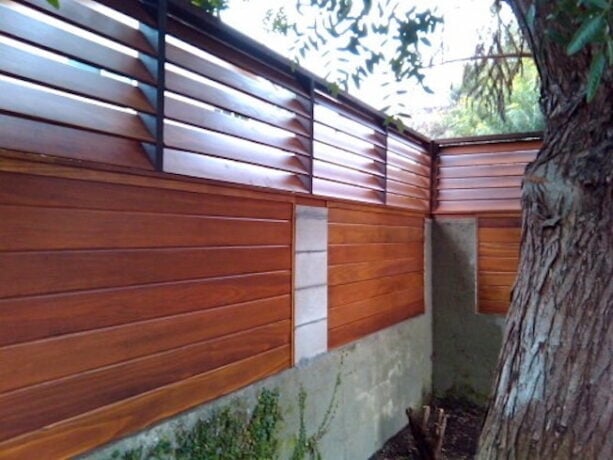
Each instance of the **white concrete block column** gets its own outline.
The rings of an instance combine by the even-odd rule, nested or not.
[[[328,306],[327,299],[327,280],[328,212],[327,208],[297,205],[296,210],[294,288],[294,362],[297,364],[327,351]]]

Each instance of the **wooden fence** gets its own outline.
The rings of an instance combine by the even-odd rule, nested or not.
[[[68,457],[91,449],[291,366],[293,238],[295,204],[313,204],[329,207],[329,345],[334,348],[423,312],[423,224],[430,213],[480,215],[480,307],[483,312],[502,312],[513,269],[506,223],[516,223],[521,165],[532,157],[537,144],[438,145],[413,131],[397,132],[384,124],[384,116],[346,95],[331,98],[324,82],[206,17],[183,1],[156,2],[63,0],[56,10],[44,0],[0,1],[0,343],[0,458]]]
[[[0,4],[0,57],[3,77],[0,81],[0,110],[4,113],[0,127],[0,147],[148,170],[154,167],[159,171],[303,193],[391,205],[422,212],[429,212],[430,143],[415,133],[395,133],[384,124],[384,116],[345,96],[330,98],[323,81],[301,70],[292,71],[287,63],[243,38],[241,51],[231,44],[241,38],[184,1],[140,2],[64,0],[60,9],[54,9],[44,0],[5,1]]]

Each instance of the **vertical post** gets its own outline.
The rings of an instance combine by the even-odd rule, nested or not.
[[[438,162],[440,147],[436,142],[432,141],[430,143],[429,150],[431,158],[430,181],[430,214],[432,214],[435,208],[436,204],[437,179],[438,177]]]
[[[141,26],[142,33],[156,51],[155,59],[147,55],[141,54],[140,58],[155,80],[155,88],[148,86],[141,87],[149,101],[155,108],[155,116],[147,115],[141,115],[143,121],[155,139],[155,145],[147,144],[143,145],[157,171],[163,171],[164,139],[164,102],[165,80],[166,42],[167,19],[168,7],[167,0],[145,0],[144,4],[148,7],[149,11],[156,17],[156,28]]]
[[[311,76],[308,81],[308,85],[310,105],[310,128],[309,139],[310,143],[309,150],[309,169],[308,167],[309,180],[308,193],[313,195],[314,169],[314,136],[315,114],[315,84],[314,80]]]
[[[384,139],[384,179],[383,204],[387,206],[388,200],[388,146],[389,130],[388,125],[383,124],[385,134]]]
[[[155,167],[157,171],[163,171],[164,161],[164,104],[165,82],[166,43],[167,19],[167,15],[168,9],[167,0],[157,0],[157,25],[158,29],[157,38],[157,73],[156,118],[156,144]]]

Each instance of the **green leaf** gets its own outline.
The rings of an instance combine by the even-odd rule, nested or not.
[[[529,7],[527,12],[526,15],[526,21],[529,27],[531,28],[533,27],[536,14],[535,4],[533,2]]]
[[[567,54],[570,55],[574,54],[582,49],[595,37],[603,30],[606,25],[605,19],[601,15],[592,17],[586,19],[581,26],[575,33],[567,47]]]
[[[606,60],[604,52],[601,51],[593,58],[591,63],[587,81],[586,96],[587,101],[591,102],[597,93],[600,82],[606,66]]]
[[[60,8],[60,4],[59,0],[47,0],[49,4],[58,9]]]
[[[606,0],[583,0],[582,3],[591,6],[597,7],[602,9],[605,10],[608,8],[608,4]]]

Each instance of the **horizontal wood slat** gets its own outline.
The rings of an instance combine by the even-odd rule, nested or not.
[[[0,266],[11,266],[11,270],[0,270],[0,297],[9,297],[110,287],[129,286],[144,284],[283,270],[289,269],[291,261],[291,253],[289,247],[208,248],[204,249],[193,248],[113,250],[93,251],[89,250],[41,252],[0,253]]]
[[[423,312],[423,302],[415,302],[414,304],[410,304],[403,308],[398,308],[391,311],[384,311],[368,317],[349,323],[343,325],[337,328],[329,330],[328,343],[330,348],[336,348],[370,334],[393,325]]]
[[[305,116],[309,116],[307,108],[309,103],[305,98],[289,91],[276,89],[270,82],[264,81],[256,75],[243,71],[239,68],[225,68],[190,52],[172,43],[168,43],[166,49],[166,56],[169,61],[206,77],[219,83],[259,98],[283,108]]]
[[[423,218],[394,213],[355,208],[331,207],[329,211],[328,252],[328,304],[329,308],[328,337],[330,347],[339,346],[419,313],[423,312]]]
[[[282,149],[306,155],[308,152],[305,146],[306,140],[300,141],[289,132],[282,134],[278,132],[273,133],[265,129],[265,125],[261,126],[249,120],[240,119],[230,115],[191,104],[187,102],[170,97],[165,98],[165,113],[167,117],[199,127],[212,130],[226,135],[230,135]],[[219,154],[224,157],[224,150],[220,149]]]
[[[8,452],[23,452],[19,439],[39,445],[50,430],[84,421],[91,414],[118,409],[162,390],[167,396],[185,384],[194,393],[190,381],[206,382],[234,364],[257,365],[259,356],[274,360],[252,375],[252,370],[240,367],[243,375],[262,378],[289,366],[291,356],[292,202],[270,202],[239,196],[215,196],[207,193],[155,188],[169,179],[151,178],[129,185],[89,180],[32,174],[0,171],[0,266],[8,268],[0,271],[0,410],[5,416],[0,423],[0,456],[5,458]],[[219,380],[216,387],[197,391],[198,401],[183,393],[163,409],[178,412],[186,409],[182,400],[191,407],[251,382],[251,377],[240,377],[230,381]],[[71,453],[94,448],[101,442],[97,434],[87,431],[77,443],[63,446]],[[129,430],[139,430],[158,420],[158,408],[144,406],[140,410],[147,415]],[[46,165],[44,172],[63,171],[64,167]],[[58,452],[58,436],[53,437],[55,444],[43,452]],[[112,428],[105,436],[114,437],[118,428]]]
[[[133,28],[126,24],[92,8],[91,6],[76,0],[62,0],[61,4],[61,8],[54,8],[47,0],[18,0],[43,11],[51,15],[110,39],[117,41],[123,44],[149,54],[155,54],[155,50],[139,28]],[[134,2],[134,9],[129,16],[138,18],[146,14],[140,2]],[[136,12],[140,9],[140,13]]]
[[[503,212],[520,212],[521,185],[526,165],[535,158],[540,142],[523,141],[506,143],[486,143],[471,145],[450,147],[442,146],[438,155],[438,168],[436,172],[436,202],[433,212],[441,214],[473,214]]]
[[[248,95],[234,91],[220,89],[203,81],[197,81],[184,75],[171,71],[166,71],[166,88],[171,91],[198,101],[212,105],[271,125],[280,128],[300,134],[306,133],[302,124],[289,112],[281,109]]]
[[[306,192],[307,188],[303,179],[304,175],[245,163],[229,159],[220,158],[174,149],[164,149],[164,172],[248,185],[251,186],[272,188],[297,192]],[[285,157],[276,160],[292,167],[296,165],[297,158]]]
[[[0,251],[67,249],[83,249],[181,247],[278,245],[286,243],[291,236],[291,226],[288,222],[239,219],[228,219],[219,217],[134,213],[110,211],[33,207],[7,206],[0,205],[0,212],[4,218],[0,222],[0,233],[6,237],[0,242]]]
[[[136,170],[152,170],[153,166],[148,159],[142,146],[139,141],[97,133],[30,120],[0,114],[0,148],[29,152],[45,155],[126,167]]]
[[[38,89],[0,80],[0,110],[17,114],[27,117],[41,119],[53,122],[124,137],[147,142],[153,142],[153,137],[137,115],[116,110],[73,99],[59,94],[54,94]]]
[[[41,46],[47,49],[120,74],[128,76],[146,83],[154,83],[154,79],[141,60],[137,57],[126,54],[91,40],[86,39],[57,27],[38,20],[21,13],[10,7],[11,3],[0,3],[0,31],[20,40],[37,46]]]
[[[5,370],[0,381],[0,393],[82,372],[179,347],[284,320],[289,320],[291,303],[288,295],[279,297],[184,314],[178,316],[168,317],[81,333],[72,334],[2,348],[0,352],[0,369]],[[17,368],[13,363],[22,363]]]
[[[329,287],[328,298],[329,309],[332,309],[350,303],[358,302],[370,297],[374,297],[409,288],[412,289],[411,293],[421,292],[423,296],[423,272],[412,272],[395,275],[337,285]]]
[[[51,425],[42,429],[13,438],[0,444],[0,450],[6,460],[19,460],[36,457],[42,452],[52,458],[71,457],[104,443],[149,426],[159,421],[207,401],[229,393],[249,384],[281,371],[289,366],[289,346],[283,346],[272,350],[228,365],[124,400]]]
[[[423,237],[423,231],[421,228],[405,226],[406,227],[376,225],[354,224],[343,224],[331,223],[329,227],[329,244],[349,244],[372,243],[404,243],[414,241],[422,241]]]
[[[505,314],[510,303],[510,296],[517,272],[521,234],[521,219],[517,217],[501,217],[483,218],[479,217],[478,222],[478,306],[479,312],[484,313]]]
[[[292,217],[292,207],[290,203],[271,202],[244,197],[239,200],[232,197],[175,190],[171,191],[158,188],[116,184],[31,175],[27,174],[0,172],[0,202],[6,205],[27,206],[42,206],[54,208],[62,207],[79,209],[190,215],[205,215],[213,217],[221,217],[246,218],[289,221]]]
[[[346,184],[315,177],[313,180],[313,194],[342,199],[352,200],[375,204],[383,204],[384,200],[384,195],[382,191]]]
[[[143,112],[154,113],[155,110],[141,89],[123,82],[86,70],[39,56],[0,42],[0,52],[1,72],[16,78],[22,79],[49,86],[53,88],[115,104],[130,107]]]
[[[99,289],[62,294],[50,294],[0,300],[0,346],[117,325],[240,303],[290,294],[291,273],[283,271],[198,280],[180,281],[128,287]]]
[[[0,440],[28,432],[120,400],[218,368],[223,366],[289,344],[289,321],[287,320],[204,342],[197,343],[119,364],[76,375],[44,385],[38,385],[0,396],[0,409],[3,415],[0,425]],[[44,412],[35,410],[42,405],[47,408]]]

